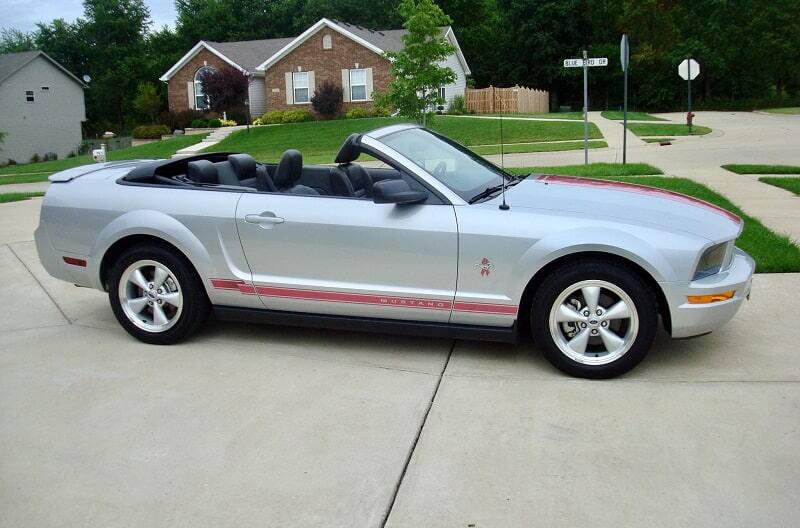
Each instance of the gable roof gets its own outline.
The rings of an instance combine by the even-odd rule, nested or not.
[[[167,81],[202,49],[206,49],[243,73],[255,73],[260,75],[273,64],[285,56],[321,29],[327,27],[342,34],[374,52],[381,55],[386,51],[399,52],[403,47],[403,37],[408,30],[399,29],[375,31],[343,22],[322,18],[297,37],[230,42],[221,42],[200,41],[165,73],[160,77],[160,81]],[[441,27],[442,35],[456,47],[456,54],[467,75],[471,73],[451,27]]]
[[[43,52],[39,50],[28,51],[15,53],[0,54],[0,85],[12,76],[18,71],[38,57],[41,56],[50,62],[82,87],[86,89],[87,85],[70,72],[59,63]]]

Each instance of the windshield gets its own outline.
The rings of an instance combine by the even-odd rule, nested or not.
[[[408,128],[383,137],[379,140],[409,159],[429,173],[468,202],[488,188],[502,185],[503,178],[511,178],[507,173],[464,147],[444,137],[425,129],[417,128]]]

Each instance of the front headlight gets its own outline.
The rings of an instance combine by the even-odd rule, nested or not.
[[[703,254],[699,260],[693,280],[697,280],[717,273],[729,266],[732,257],[734,241],[729,241],[724,243],[719,244],[709,247]]]

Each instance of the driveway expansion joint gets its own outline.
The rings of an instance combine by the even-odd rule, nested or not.
[[[29,274],[50,300],[69,325],[73,324],[73,322],[68,316],[50,293],[33,273],[23,260],[9,243],[4,244]]]

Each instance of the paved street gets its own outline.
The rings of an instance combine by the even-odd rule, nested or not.
[[[672,341],[662,334],[647,361],[624,378],[596,382],[570,379],[551,368],[531,345],[515,346],[215,323],[187,343],[170,347],[145,346],[129,337],[114,321],[104,294],[53,280],[40,267],[32,241],[40,200],[0,205],[0,304],[5,307],[0,332],[0,526],[193,526],[391,527],[450,526],[792,526],[800,517],[796,491],[800,480],[800,366],[797,357],[800,274],[756,276],[752,299],[723,331],[690,341]]]

